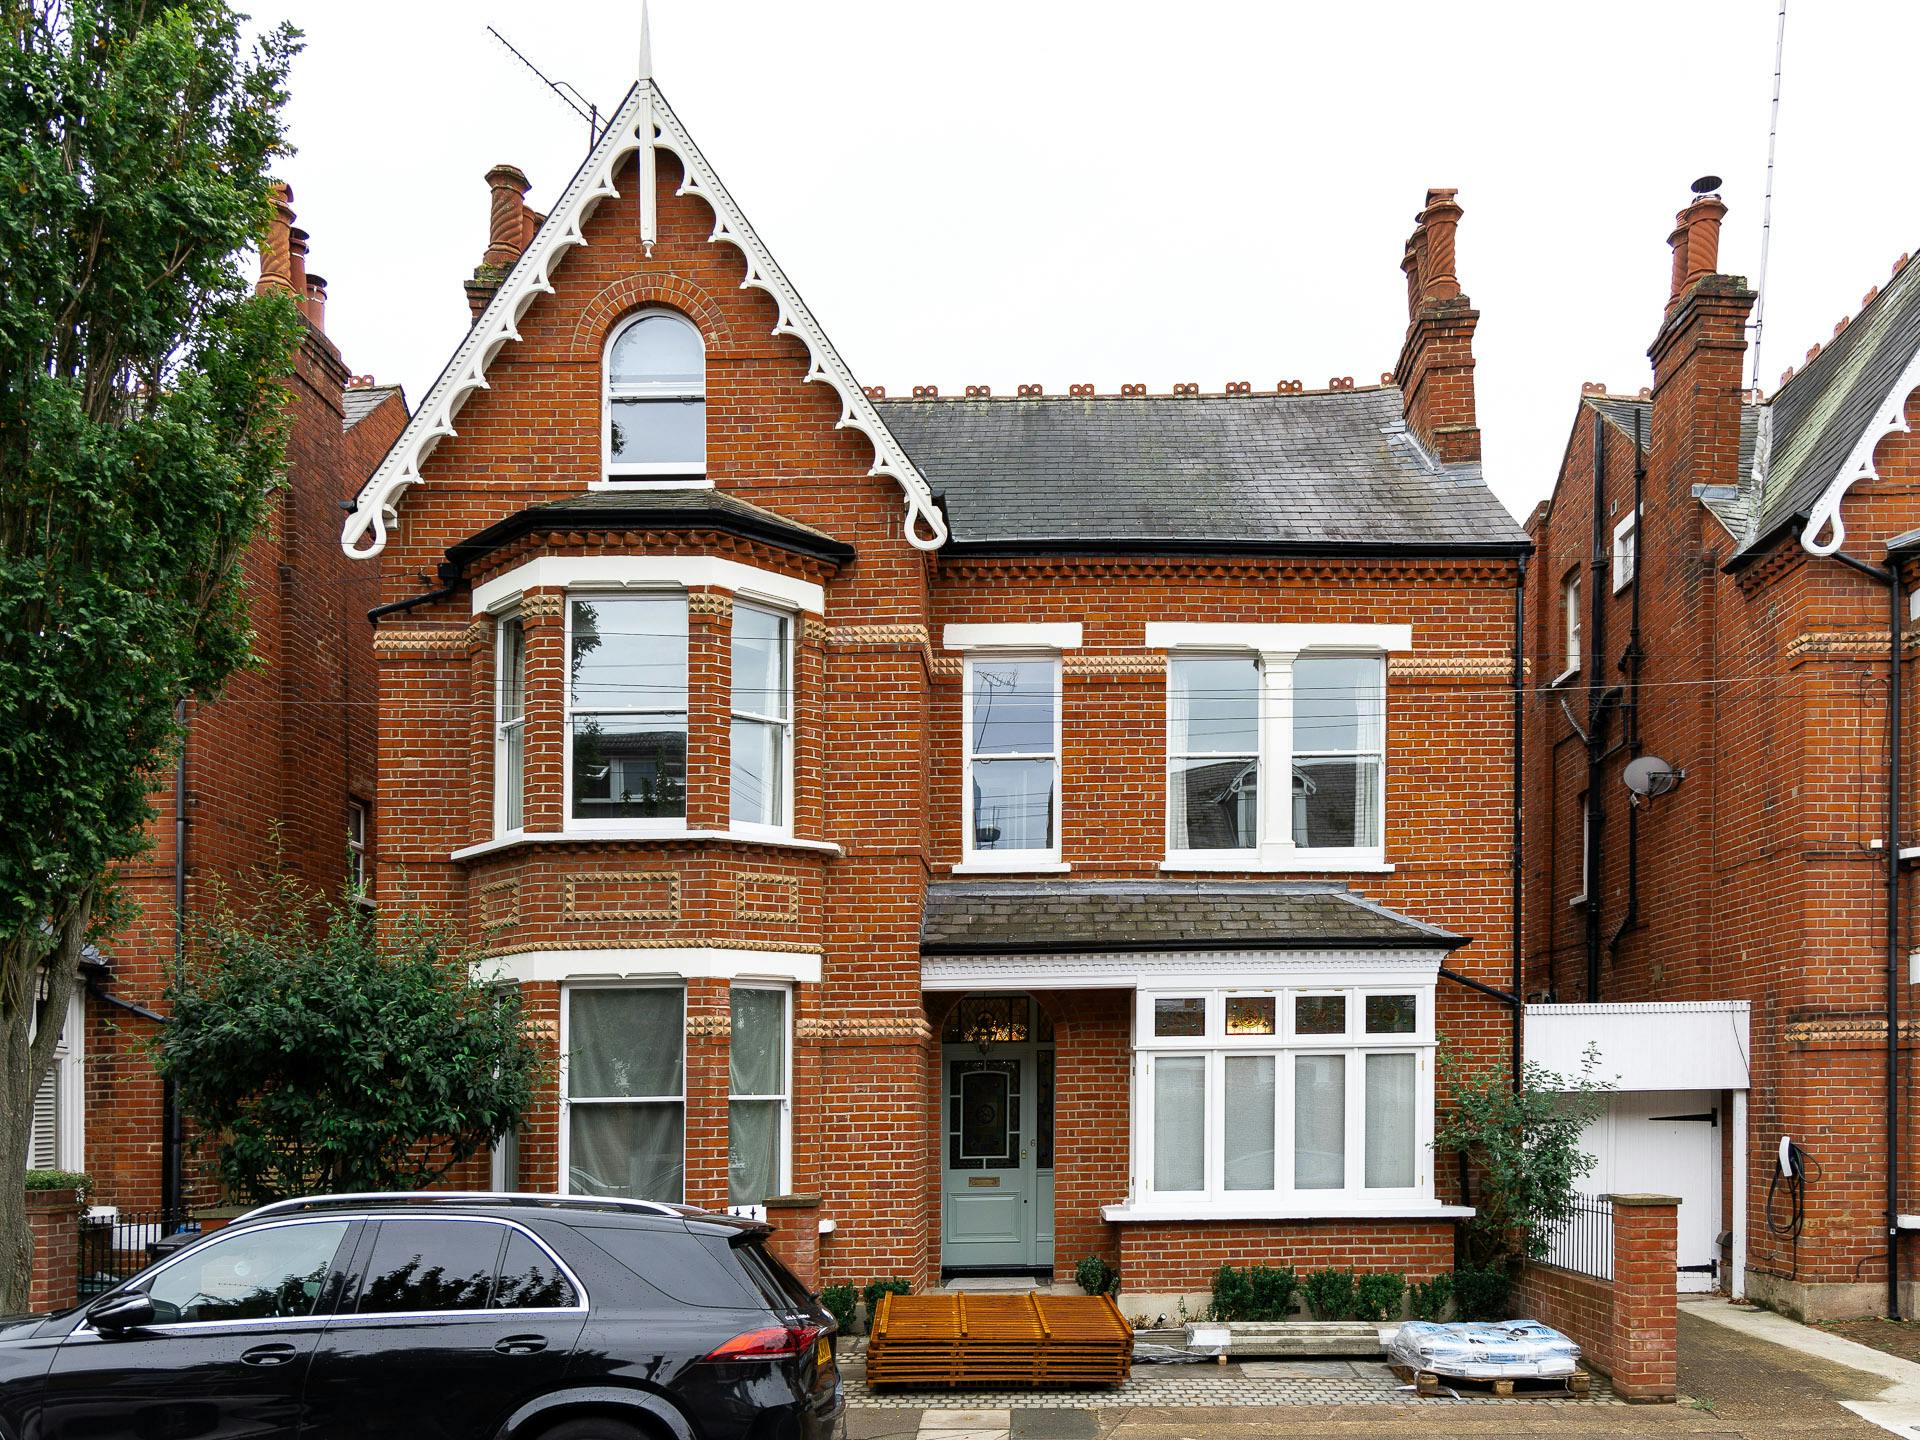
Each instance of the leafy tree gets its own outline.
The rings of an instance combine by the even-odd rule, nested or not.
[[[0,736],[0,783],[8,818],[0,833],[0,1313],[24,1307],[32,1249],[22,1199],[32,1094],[49,1065],[85,943],[112,928],[114,867],[144,849],[149,784],[177,743],[176,705],[189,696],[207,700],[249,655],[249,630],[235,563],[269,512],[284,456],[282,388],[301,323],[290,297],[249,295],[241,264],[271,215],[269,164],[286,149],[281,114],[296,32],[277,28],[248,49],[226,0],[0,0],[0,453],[0,686],[10,717]]]
[[[1434,1151],[1464,1155],[1478,1179],[1475,1216],[1465,1227],[1471,1269],[1510,1271],[1524,1258],[1544,1259],[1557,1229],[1572,1217],[1577,1184],[1596,1162],[1579,1148],[1583,1129],[1599,1112],[1608,1084],[1596,1076],[1599,1054],[1589,1047],[1580,1076],[1564,1077],[1531,1062],[1523,1066],[1521,1087],[1514,1089],[1509,1070],[1494,1065],[1468,1066],[1446,1046],[1440,1048],[1438,1069],[1453,1102],[1435,1130]]]
[[[525,1026],[518,987],[474,979],[467,956],[420,912],[389,913],[377,929],[373,916],[351,901],[313,913],[291,880],[281,880],[255,915],[241,919],[222,913],[207,927],[202,949],[179,968],[167,994],[172,1014],[158,1041],[159,1070],[174,1081],[182,1110],[216,1148],[218,1173],[231,1194],[250,1204],[301,1194],[421,1189],[512,1130],[528,1109],[547,1066],[542,1051]]]

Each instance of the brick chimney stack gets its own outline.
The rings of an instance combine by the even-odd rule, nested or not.
[[[1673,250],[1670,289],[1659,331],[1648,353],[1653,365],[1650,498],[1684,498],[1695,484],[1730,485],[1740,483],[1738,456],[1745,378],[1746,323],[1756,297],[1741,277],[1718,273],[1718,243],[1726,206],[1716,193],[1694,199],[1679,214],[1668,240]]]
[[[273,210],[261,247],[259,280],[255,292],[263,294],[273,291],[297,295],[304,292],[295,291],[291,277],[293,220],[292,191],[285,183],[275,181],[272,187],[274,195]]]
[[[523,199],[531,185],[526,175],[515,166],[501,162],[488,171],[485,177],[490,190],[489,237],[481,262],[465,285],[473,321],[477,321],[498,287],[523,252],[538,225]]]
[[[1482,456],[1474,393],[1472,340],[1479,316],[1461,287],[1457,271],[1456,232],[1462,213],[1454,188],[1430,188],[1403,255],[1402,268],[1407,278],[1409,325],[1393,378],[1403,391],[1406,420],[1423,445],[1443,462],[1478,461]]]

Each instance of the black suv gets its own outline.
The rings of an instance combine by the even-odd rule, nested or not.
[[[265,1206],[169,1256],[86,1306],[47,1317],[0,1323],[0,1440],[171,1440],[276,1437],[328,1440],[821,1440],[837,1432],[844,1407],[830,1316],[765,1246],[766,1225],[674,1206],[581,1197],[427,1193],[320,1197]]]

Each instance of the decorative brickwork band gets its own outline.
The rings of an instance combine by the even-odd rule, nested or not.
[[[1826,1015],[1790,1022],[1784,1029],[1784,1040],[1790,1045],[1823,1046],[1837,1048],[1876,1048],[1884,1045],[1887,1029],[1885,1016]],[[1897,1033],[1902,1044],[1911,1044],[1920,1038],[1920,1020],[1902,1019]]]
[[[620,938],[618,948],[625,950],[646,950],[692,948],[709,948],[784,954],[814,955],[820,948],[817,943],[760,940],[742,936],[734,932],[718,933],[697,932]],[[505,946],[484,948],[477,957],[481,959],[501,959],[523,954],[606,949],[604,941],[558,942],[549,940]]]
[[[475,618],[466,628],[463,633],[463,648],[469,653],[486,647],[492,639],[494,631],[492,616],[483,615]]]
[[[742,872],[735,879],[734,913],[735,919],[746,922],[794,923],[800,918],[800,879],[796,876],[762,872]]]
[[[730,1015],[726,1013],[688,1015],[686,1023],[686,1034],[691,1038],[727,1039],[731,1037],[731,1024]]]
[[[563,883],[562,919],[574,922],[620,921],[643,922],[674,922],[680,918],[680,881],[677,873],[665,871],[585,873],[567,876]],[[654,890],[654,903],[630,903],[643,897],[638,893],[650,887]]]
[[[1152,677],[1164,675],[1166,669],[1166,656],[1162,653],[1126,653],[1073,651],[1064,655],[1062,661],[1063,677],[1068,678]]]
[[[1389,680],[1406,680],[1436,678],[1474,678],[1506,681],[1511,678],[1513,661],[1509,655],[1435,654],[1390,657],[1388,664]]]
[[[800,633],[801,643],[806,646],[823,647],[829,643],[830,630],[825,621],[813,616],[804,616],[801,622]]]
[[[481,885],[477,890],[481,915],[480,927],[483,931],[494,933],[517,926],[520,919],[518,893],[521,881],[518,876]]]
[[[930,668],[931,674],[936,680],[955,681],[962,679],[964,674],[964,662],[961,656],[953,655],[936,655],[931,659]]]
[[[465,628],[459,629],[410,630],[380,631],[373,638],[373,649],[376,656],[427,654],[465,655],[467,648]]]
[[[1789,642],[1785,654],[1789,663],[1805,658],[1866,659],[1884,659],[1888,649],[1888,631],[1832,631],[1828,632],[1804,632]]]
[[[521,616],[528,624],[549,621],[557,621],[563,616],[564,598],[560,593],[548,591],[530,594],[523,597],[518,608]]]
[[[836,648],[871,646],[925,646],[929,644],[928,629],[922,624],[891,624],[889,625],[837,626],[828,628],[827,643]]]
[[[687,599],[688,613],[693,616],[713,617],[724,620],[730,618],[733,607],[733,598],[727,594],[708,591],[696,591],[688,594]]]
[[[795,1024],[796,1039],[816,1041],[854,1039],[897,1038],[919,1040],[931,1039],[931,1031],[924,1018],[915,1017],[906,1019],[864,1018],[802,1018]]]

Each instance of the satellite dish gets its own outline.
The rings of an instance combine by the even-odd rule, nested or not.
[[[1685,772],[1674,768],[1658,756],[1646,755],[1630,761],[1625,767],[1622,778],[1627,788],[1636,796],[1653,798],[1670,793],[1685,776]]]

